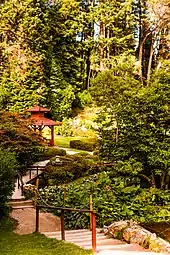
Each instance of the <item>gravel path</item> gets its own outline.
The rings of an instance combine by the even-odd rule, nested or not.
[[[18,225],[15,230],[14,232],[21,235],[24,234],[29,234],[34,232],[35,230],[35,209],[33,208],[28,208],[24,209],[13,210],[10,214],[10,216],[18,221]],[[40,216],[40,232],[51,232],[56,231],[60,229],[60,219],[52,214],[50,213],[42,213],[41,211]]]

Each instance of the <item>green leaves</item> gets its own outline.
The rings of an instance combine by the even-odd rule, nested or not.
[[[12,195],[15,185],[15,180],[16,170],[18,166],[18,163],[16,159],[16,155],[8,150],[3,150],[1,147],[0,149],[0,220],[7,212],[6,203],[7,203]]]

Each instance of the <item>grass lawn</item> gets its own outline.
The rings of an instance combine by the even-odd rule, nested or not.
[[[92,255],[92,251],[86,251],[78,247],[73,244],[66,243],[62,241],[58,241],[54,239],[50,239],[40,234],[22,235],[18,235],[12,232],[4,232],[0,233],[0,255]]]
[[[84,137],[67,137],[59,136],[55,136],[55,145],[61,147],[66,148],[70,148],[70,141],[75,140],[87,141],[88,139]]]

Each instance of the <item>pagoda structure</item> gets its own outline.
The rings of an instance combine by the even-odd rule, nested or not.
[[[42,131],[44,127],[49,127],[51,130],[51,136],[50,145],[53,146],[54,146],[54,126],[57,126],[62,124],[61,122],[57,122],[50,119],[46,117],[45,116],[46,113],[50,112],[50,110],[46,108],[36,105],[29,109],[26,110],[31,113],[31,115],[29,119],[31,120],[33,129],[36,131],[38,130],[40,134],[41,135],[42,135]]]

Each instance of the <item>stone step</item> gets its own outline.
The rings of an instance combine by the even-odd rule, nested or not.
[[[26,197],[22,196],[18,198],[12,198],[9,203],[18,202],[25,201],[25,198]]]
[[[28,205],[32,205],[33,203],[33,201],[31,200],[27,200],[21,199],[23,200],[16,199],[11,201],[8,203],[12,206],[20,206],[24,205],[22,206],[26,205],[24,206]]]
[[[158,253],[143,251],[135,251],[119,250],[97,250],[97,255],[155,255]],[[167,255],[169,254],[164,254],[160,253],[162,254],[159,253],[159,255]]]
[[[32,200],[25,200],[21,199],[23,200],[13,200],[9,202],[9,206],[10,205],[12,209],[23,209],[30,208],[34,208],[34,204]]]
[[[65,230],[65,234],[68,235],[72,235],[72,234],[76,235],[74,234],[80,235],[80,233],[84,233],[82,234],[87,233],[89,234],[92,233],[89,229],[78,229],[76,230]],[[43,232],[41,233],[45,235],[49,235],[60,234],[61,232],[61,230],[54,232]],[[102,229],[98,228],[96,229],[97,235],[98,233],[100,234]]]
[[[106,239],[108,238],[102,239],[98,239],[97,237],[96,243],[97,247],[104,246],[110,246],[110,245],[118,247],[116,246],[120,246],[121,249],[121,245],[129,245],[127,244],[123,244],[123,242],[118,244],[115,244],[115,243],[114,239]],[[87,247],[91,247],[88,249],[91,249],[92,245],[92,240],[83,240],[85,239],[79,240],[75,240],[71,241],[66,239],[66,241],[74,243],[79,246],[83,248]]]
[[[101,229],[97,229],[96,240],[97,250],[97,254],[110,255],[114,254],[113,255],[117,254],[116,251],[117,253],[123,255],[125,251],[128,255],[133,254],[135,255],[138,254],[147,253],[149,255],[148,251],[143,251],[143,248],[136,244],[128,244],[122,241],[116,239],[110,238],[109,237],[104,235],[104,233],[101,233]],[[65,232],[65,236],[66,242],[74,243],[82,248],[87,249],[92,249],[92,235],[91,231],[86,229],[81,229],[83,230],[66,230]],[[43,232],[43,234],[50,238],[55,238],[59,240],[61,240],[61,231],[58,231],[54,232]]]
[[[137,249],[136,245],[130,244],[112,244],[112,242],[108,243],[106,241],[105,245],[104,243],[97,243],[97,249],[98,253],[100,251],[108,250],[108,251],[112,250],[114,251],[119,250],[124,251],[128,251],[132,252],[133,251],[137,251]],[[82,245],[81,247],[85,249],[92,249],[92,245],[90,244],[88,245]],[[139,247],[138,252],[142,252],[143,251],[139,245]]]
[[[30,208],[34,208],[34,205],[30,205],[26,206],[12,206],[12,210],[19,209],[25,209]]]
[[[91,233],[89,236],[89,234],[87,235],[79,236],[81,235],[74,236],[76,235],[72,236],[66,235],[65,236],[66,241],[71,242],[82,242],[82,240],[88,242],[90,242],[91,244],[92,237]],[[102,235],[96,235],[97,241],[102,240],[108,240],[108,238],[106,236]],[[55,238],[60,240],[61,239],[61,235],[47,235],[47,237],[51,238]]]

